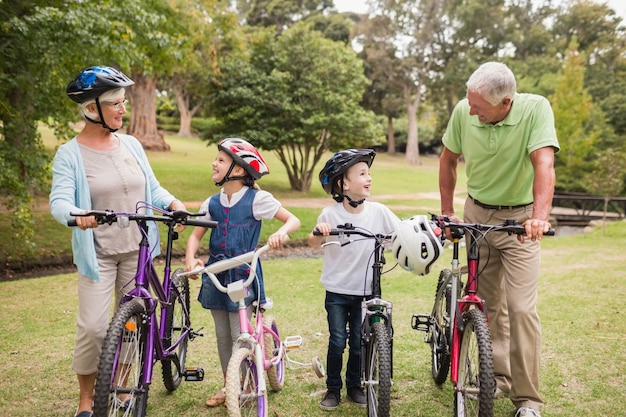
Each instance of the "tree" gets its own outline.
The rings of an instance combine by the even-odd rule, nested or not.
[[[229,10],[226,3],[215,0],[180,0],[176,6],[178,18],[185,30],[185,39],[180,48],[178,54],[174,55],[175,61],[170,67],[167,76],[161,77],[159,84],[172,92],[177,104],[180,117],[178,136],[188,137],[192,135],[191,126],[192,119],[203,107],[209,99],[209,85],[208,80],[219,74],[218,56],[240,49],[238,38],[238,28],[235,13]]]
[[[380,0],[372,2],[375,14],[385,17],[380,21],[385,23],[389,28],[386,33],[391,34],[392,38],[386,43],[401,46],[397,51],[397,63],[390,67],[387,79],[396,86],[404,100],[409,124],[405,159],[411,164],[420,165],[418,126],[418,113],[434,73],[438,70],[437,65],[441,58],[442,48],[441,42],[444,32],[445,12],[448,6],[448,1],[434,0],[422,0],[417,3],[411,0]]]
[[[358,106],[367,83],[361,62],[350,47],[327,39],[304,24],[297,24],[275,39],[271,30],[260,30],[250,35],[250,44],[246,53],[229,57],[221,66],[223,75],[212,83],[215,93],[211,110],[214,116],[220,120],[220,124],[203,135],[213,143],[227,136],[241,136],[262,149],[274,151],[286,169],[292,189],[305,192],[310,189],[316,165],[326,151],[349,147],[370,146],[381,141],[382,132],[376,130],[374,115]]]
[[[581,188],[589,175],[593,175],[591,154],[594,150],[594,145],[602,132],[592,127],[589,129],[587,122],[592,116],[594,109],[592,98],[583,86],[584,72],[584,58],[577,49],[575,38],[570,46],[570,50],[564,63],[562,73],[557,76],[555,92],[550,98],[557,123],[556,127],[561,151],[557,153],[555,167],[557,181],[556,188],[565,191],[587,191]]]
[[[394,80],[396,76],[395,69],[400,65],[397,48],[393,42],[395,34],[390,32],[390,26],[384,16],[375,16],[375,17],[362,19],[357,26],[358,30],[356,37],[363,50],[358,54],[364,62],[366,75],[372,82],[365,92],[362,103],[365,108],[373,111],[377,114],[382,115],[387,119],[387,152],[391,154],[396,152],[394,120],[398,118],[405,113],[405,103],[402,91]]]

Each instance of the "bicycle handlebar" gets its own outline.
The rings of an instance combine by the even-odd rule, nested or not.
[[[525,227],[517,221],[513,219],[509,219],[500,224],[487,224],[473,223],[453,222],[446,216],[441,216],[433,214],[432,213],[431,218],[441,229],[449,228],[453,237],[459,237],[463,236],[465,230],[473,230],[489,232],[492,231],[497,231],[506,232],[510,235],[514,234],[521,235],[526,233]],[[555,229],[552,228],[542,234],[545,236],[555,236]],[[443,232],[441,238],[445,240],[445,235]]]
[[[364,229],[357,227],[350,223],[345,223],[334,228],[329,232],[329,236],[349,236],[353,234],[361,236],[366,238],[387,239],[391,238],[391,234],[386,235],[384,234],[375,234],[368,231]],[[316,228],[311,232],[315,236],[323,236],[323,234]],[[352,242],[351,240],[343,240],[339,239],[341,246],[344,246]]]
[[[198,275],[206,273],[218,290],[224,293],[228,293],[228,288],[221,284],[216,275],[220,273],[242,265],[250,265],[250,273],[248,279],[241,284],[242,280],[228,285],[243,285],[243,287],[247,287],[251,285],[256,275],[256,269],[260,255],[269,250],[270,248],[269,243],[257,249],[234,257],[221,260],[195,270],[187,272],[179,272],[178,276],[185,276]]]
[[[117,222],[122,227],[127,226],[126,221],[152,221],[170,224],[177,224],[210,228],[216,228],[219,222],[206,220],[192,219],[191,217],[203,216],[207,213],[193,213],[182,210],[170,211],[162,211],[160,215],[147,215],[135,213],[116,212],[111,210],[93,210],[85,213],[69,213],[75,217],[87,217],[91,216],[95,217],[98,224],[110,224]],[[67,221],[68,226],[73,227],[77,226],[76,219],[71,219]]]

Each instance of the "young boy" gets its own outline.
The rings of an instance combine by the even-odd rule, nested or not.
[[[325,306],[330,334],[327,354],[326,379],[327,391],[319,406],[325,410],[335,410],[340,404],[342,384],[341,372],[343,363],[343,353],[348,338],[349,350],[345,381],[348,397],[359,406],[366,407],[366,397],[361,387],[360,376],[360,341],[362,314],[360,305],[364,297],[371,295],[372,272],[370,255],[372,251],[371,242],[363,239],[342,247],[335,245],[325,246],[321,281],[326,290]],[[372,179],[370,175],[370,168],[376,153],[369,149],[351,149],[336,153],[329,159],[319,175],[323,188],[337,203],[323,209],[315,227],[323,236],[308,235],[308,244],[313,247],[319,246],[325,240],[336,239],[327,235],[331,229],[343,224],[349,223],[376,233],[386,234],[392,233],[400,222],[399,218],[386,207],[379,203],[366,201],[370,194]],[[345,326],[349,325],[349,335]],[[367,272],[367,279],[362,278]]]

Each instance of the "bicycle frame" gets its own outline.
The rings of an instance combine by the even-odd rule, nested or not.
[[[201,368],[185,368],[184,364],[187,351],[187,341],[202,335],[192,330],[189,307],[189,290],[187,281],[173,280],[171,270],[171,261],[173,241],[179,238],[175,228],[176,224],[192,225],[212,228],[217,226],[217,222],[190,219],[205,213],[191,213],[184,211],[165,211],[141,201],[137,205],[137,213],[128,213],[108,211],[93,211],[71,215],[76,216],[93,216],[99,224],[111,224],[115,222],[121,227],[128,227],[130,221],[136,222],[141,236],[134,279],[127,284],[130,288],[122,296],[105,337],[98,370],[94,401],[94,415],[103,416],[119,410],[143,417],[146,412],[149,388],[152,382],[154,364],[158,361],[163,361],[163,383],[169,391],[175,390],[183,379],[190,381],[202,381],[204,372]],[[149,222],[167,223],[168,229],[165,263],[162,282],[152,260],[148,236]],[[138,214],[141,208],[157,211],[161,216]],[[118,395],[128,395],[131,403],[118,403]],[[76,220],[70,220],[67,225],[76,226]],[[156,309],[161,306],[160,315]],[[135,352],[128,358],[128,352]]]
[[[260,255],[270,249],[268,244],[258,249],[232,258],[221,260],[196,270],[179,274],[183,276],[206,274],[218,290],[228,295],[231,300],[238,303],[238,313],[240,329],[240,334],[233,347],[233,353],[228,366],[226,386],[226,399],[227,407],[231,416],[240,416],[239,407],[248,402],[247,395],[238,392],[243,389],[256,389],[255,398],[257,402],[257,416],[266,417],[268,412],[267,401],[267,383],[264,370],[268,373],[268,377],[271,388],[275,391],[281,389],[284,379],[284,366],[280,365],[286,357],[287,349],[277,330],[273,321],[269,325],[265,323],[264,308],[257,304],[254,323],[249,319],[245,299],[248,294],[247,289],[254,281]],[[224,287],[216,275],[241,265],[248,265],[250,269],[249,276],[245,281],[241,280],[230,283]],[[255,370],[251,371],[255,381],[235,381],[239,376],[241,366],[239,361],[245,361],[252,355]],[[269,353],[265,338],[268,334],[274,342],[273,350]]]
[[[180,274],[182,276],[206,273],[218,290],[228,295],[232,301],[239,303],[238,314],[241,333],[236,342],[236,346],[254,347],[260,349],[257,353],[265,357],[264,334],[270,334],[276,340],[280,340],[279,335],[263,323],[263,310],[257,307],[254,326],[248,317],[245,299],[247,293],[245,289],[253,284],[260,255],[270,249],[269,245],[265,245],[255,251],[250,252],[229,259],[225,259],[196,270]],[[216,275],[222,272],[247,263],[250,267],[250,273],[246,281],[236,281],[226,286],[222,285]],[[259,369],[266,370],[280,362],[286,351],[282,340],[279,345],[281,354],[276,356],[271,360],[265,360],[258,363]]]
[[[453,299],[450,304],[457,307],[452,309],[450,313],[452,326],[451,367],[451,380],[455,385],[458,383],[459,357],[463,324],[462,314],[470,308],[477,308],[484,313],[487,319],[487,311],[485,303],[477,294],[478,290],[478,271],[479,255],[478,246],[475,237],[471,232],[466,235],[468,270],[467,284],[464,287],[464,294],[460,299],[456,299],[458,292],[457,286],[460,280],[452,279],[451,295]],[[460,237],[453,237],[453,261],[452,270],[453,274],[460,278],[461,274],[458,258],[459,245]]]
[[[136,220],[141,231],[142,238],[139,245],[139,252],[137,266],[137,273],[134,279],[135,286],[122,297],[121,304],[134,299],[140,299],[144,302],[148,316],[148,321],[149,336],[147,344],[147,353],[142,374],[142,383],[147,384],[152,383],[153,365],[157,360],[166,359],[170,353],[177,349],[180,343],[192,334],[191,328],[184,329],[179,338],[171,347],[165,349],[163,342],[165,335],[165,328],[158,323],[165,323],[167,311],[166,306],[171,304],[170,295],[172,290],[176,291],[176,296],[179,296],[178,289],[171,283],[171,259],[173,240],[177,240],[177,233],[174,229],[174,223],[168,226],[168,238],[163,278],[162,284],[152,261],[148,239],[148,228],[147,219]],[[158,305],[162,305],[160,317],[158,319],[156,311]],[[175,364],[179,372],[184,373],[176,359]],[[189,317],[189,310],[184,314]]]

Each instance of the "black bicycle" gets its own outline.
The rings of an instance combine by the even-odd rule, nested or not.
[[[373,268],[372,295],[364,298],[362,302],[362,309],[363,313],[361,331],[361,383],[366,393],[368,417],[386,417],[390,416],[391,391],[393,372],[393,354],[392,303],[382,298],[381,283],[382,268],[385,263],[384,252],[384,245],[390,241],[392,235],[375,234],[346,222],[346,224],[338,226],[330,231],[329,235],[338,237],[337,241],[326,242],[322,246],[333,244],[344,246],[358,240],[372,239],[374,243],[372,270]],[[321,236],[320,231],[314,230],[313,235]]]

